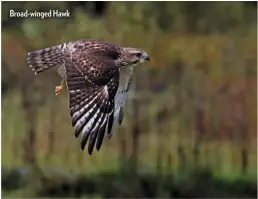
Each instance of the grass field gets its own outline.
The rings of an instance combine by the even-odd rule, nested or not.
[[[53,151],[49,157],[47,156],[49,143],[48,136],[50,128],[50,111],[47,107],[48,105],[41,106],[38,112],[37,118],[36,137],[36,157],[39,165],[52,166],[58,167],[61,169],[77,172],[97,172],[103,170],[118,169],[122,146],[121,140],[126,139],[126,144],[127,156],[129,157],[132,151],[131,144],[132,140],[130,122],[131,116],[128,112],[122,126],[111,140],[105,140],[101,151],[90,156],[85,152],[81,151],[79,147],[79,140],[74,138],[73,132],[68,114],[66,97],[64,93],[61,97],[55,98],[56,102],[56,115],[54,128],[55,138]],[[172,170],[176,171],[181,167],[180,158],[178,151],[179,144],[181,145],[186,158],[185,164],[189,167],[195,166],[196,162],[193,155],[193,150],[195,138],[194,133],[190,133],[182,132],[185,130],[179,127],[179,117],[171,118],[170,122],[161,125],[166,127],[161,129],[159,125],[155,125],[154,120],[151,120],[152,112],[150,115],[148,133],[145,127],[141,127],[142,133],[139,139],[139,167],[143,169],[152,170],[156,169],[159,150],[163,150],[159,160],[163,171],[168,171]],[[22,110],[19,104],[20,100],[18,93],[9,93],[3,102],[2,111],[2,167],[13,167],[23,165],[23,142],[26,135],[26,121]],[[241,147],[238,143],[231,140],[206,140],[200,142],[199,147],[200,152],[198,165],[202,167],[211,168],[217,175],[231,177],[241,176]],[[256,166],[256,143],[254,139],[248,143],[248,167],[246,175],[252,177],[257,175]],[[158,131],[166,131],[165,133]]]

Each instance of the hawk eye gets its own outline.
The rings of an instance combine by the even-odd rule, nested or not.
[[[139,52],[138,53],[134,53],[135,56],[139,58],[139,56],[140,58],[142,54]]]

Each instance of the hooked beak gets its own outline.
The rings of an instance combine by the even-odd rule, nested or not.
[[[150,61],[150,59],[148,55],[147,55],[143,58],[145,59],[143,60]]]

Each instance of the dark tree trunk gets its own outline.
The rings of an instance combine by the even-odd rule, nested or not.
[[[133,173],[135,173],[137,172],[138,162],[139,144],[140,129],[139,124],[139,101],[136,99],[134,99],[133,102],[133,119],[132,136],[132,149],[131,164],[132,168],[131,168]]]
[[[29,81],[25,81],[21,88],[22,104],[25,116],[27,133],[23,141],[24,153],[23,159],[24,163],[33,164],[31,165],[35,164],[36,160],[35,151],[36,153],[36,123],[37,109],[35,105],[35,103],[36,103],[34,99],[33,92],[31,92],[32,89],[29,84]]]

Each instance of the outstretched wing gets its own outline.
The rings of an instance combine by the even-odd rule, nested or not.
[[[95,143],[98,151],[101,147],[105,133],[106,127],[109,133],[112,128],[114,116],[114,100],[119,84],[119,70],[116,64],[115,60],[119,55],[120,52],[117,46],[104,43],[95,43],[84,40],[73,44],[68,44],[65,53],[65,57],[66,81],[69,94],[69,101],[70,115],[72,119],[72,124],[75,128],[75,137],[78,137],[81,133],[81,148],[83,151],[89,139],[88,149],[88,153],[92,154]]]

